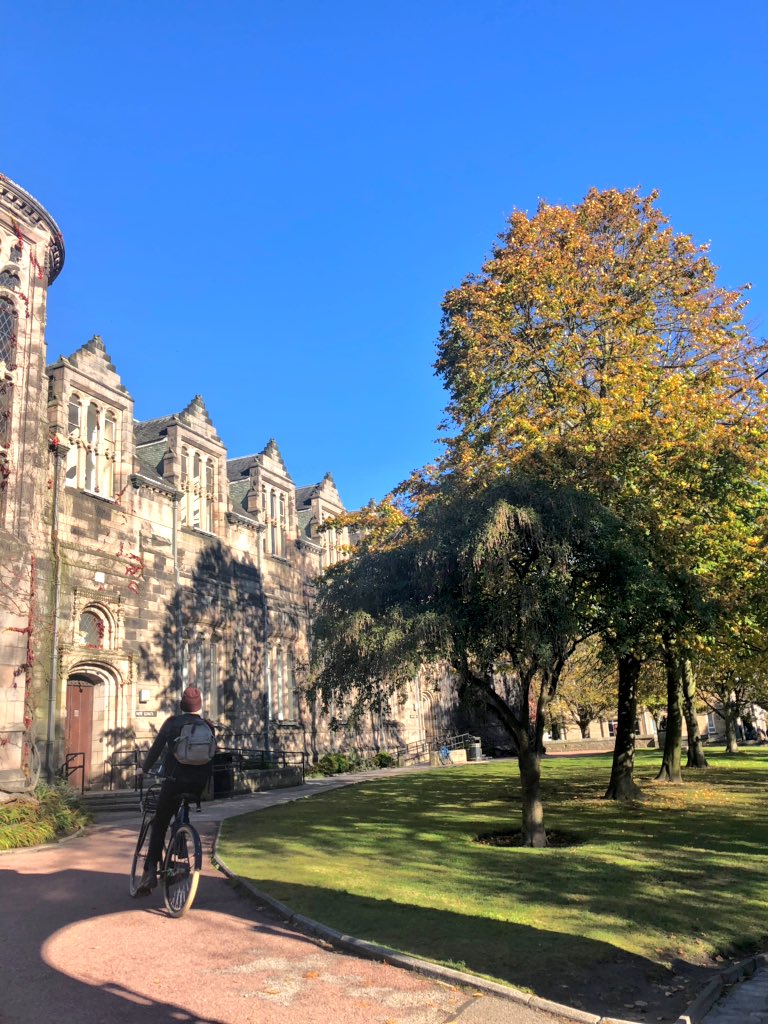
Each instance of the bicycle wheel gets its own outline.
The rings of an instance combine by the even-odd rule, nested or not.
[[[186,824],[179,826],[170,839],[164,862],[163,876],[164,901],[169,914],[174,917],[181,917],[190,907],[196,894],[202,862],[202,850],[200,838],[193,826]]]
[[[149,840],[153,816],[144,815],[132,862],[130,878],[130,896],[136,897],[142,875],[147,852],[149,844]]]

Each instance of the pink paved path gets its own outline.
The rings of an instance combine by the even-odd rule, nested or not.
[[[167,917],[158,894],[137,902],[128,896],[127,875],[138,823],[136,818],[98,827],[82,838],[39,851],[19,851],[0,857],[0,939],[2,946],[0,977],[0,1024],[220,1024],[445,1024],[555,1024],[562,1019],[496,997],[457,989],[398,968],[337,953],[288,928],[239,894],[210,865],[209,855],[216,814],[208,811],[198,821],[206,847],[206,864],[193,910],[180,921]]]

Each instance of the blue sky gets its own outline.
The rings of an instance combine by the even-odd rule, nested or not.
[[[677,229],[709,242],[724,285],[752,282],[751,317],[757,334],[768,335],[766,113],[768,106],[768,9],[764,3],[478,1],[312,2],[117,0],[40,1],[32,25],[5,11],[5,45],[0,70],[4,98],[1,170],[37,197],[60,223],[67,249],[66,264],[50,295],[48,333],[50,358],[69,353],[96,333],[101,334],[142,419],[171,414],[201,393],[232,458],[260,450],[273,435],[298,486],[316,481],[331,469],[348,508],[378,497],[432,457],[445,397],[431,370],[442,295],[480,265],[513,208],[533,210],[539,201],[575,203],[592,187],[661,189],[660,205]]]

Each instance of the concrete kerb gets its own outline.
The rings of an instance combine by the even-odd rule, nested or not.
[[[604,1017],[541,998],[512,987],[401,953],[389,947],[378,945],[356,937],[344,934],[294,911],[289,907],[235,874],[224,861],[218,850],[221,827],[219,822],[213,844],[212,861],[216,867],[260,902],[269,907],[290,926],[324,941],[336,948],[364,957],[416,972],[446,984],[462,987],[496,996],[512,1002],[555,1014],[579,1024],[637,1024],[617,1017]]]
[[[721,970],[716,976],[707,983],[696,998],[678,1019],[676,1024],[701,1024],[704,1018],[724,992],[735,985],[751,977],[758,968],[768,967],[768,954],[758,954]]]

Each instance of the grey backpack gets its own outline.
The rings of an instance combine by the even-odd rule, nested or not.
[[[184,724],[178,738],[175,742],[173,750],[174,757],[180,764],[198,766],[208,764],[216,754],[216,741],[213,733],[204,720],[198,719]]]

